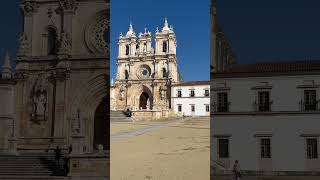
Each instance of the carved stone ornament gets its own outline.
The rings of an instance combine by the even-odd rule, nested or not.
[[[25,0],[22,2],[20,7],[24,15],[29,15],[35,12],[36,12],[39,7],[38,3],[34,1],[27,1]]]
[[[32,106],[31,121],[36,122],[34,123],[40,124],[41,121],[46,121],[48,117],[48,91],[47,93],[48,85],[48,81],[46,76],[43,72],[43,74],[39,74],[39,75],[35,81],[34,85],[31,92],[31,96],[30,97],[32,102]]]
[[[23,32],[20,37],[19,40],[19,48],[17,54],[17,60],[26,60],[29,56],[31,52],[30,43],[27,36],[25,32]]]
[[[78,4],[76,0],[60,0],[60,7],[62,8],[63,12],[69,12],[74,13],[76,10],[78,6]]]
[[[165,86],[161,86],[159,92],[160,90],[160,98],[161,100],[165,100],[166,98],[166,94],[167,88]]]
[[[119,93],[119,98],[120,100],[124,100],[125,98],[125,90],[126,90],[125,86],[121,86]]]
[[[71,128],[72,128],[71,131],[72,131],[72,135],[80,135],[81,133],[81,122],[80,111],[78,108],[77,111],[76,115],[73,116]]]
[[[92,53],[96,53],[108,56],[109,50],[109,27],[110,23],[107,17],[107,11],[105,10],[101,12],[92,20],[92,22],[87,25],[85,33],[85,37],[86,43],[89,49]]]
[[[72,46],[72,42],[71,35],[67,32],[62,31],[61,36],[60,44],[58,52],[58,57],[61,61],[61,59],[66,59],[70,57],[71,56]]]
[[[151,68],[147,65],[141,65],[139,69],[137,71],[137,75],[139,78],[140,79],[146,79],[150,77],[151,75]]]

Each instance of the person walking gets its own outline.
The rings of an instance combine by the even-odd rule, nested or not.
[[[55,160],[57,165],[59,166],[60,164],[61,154],[61,150],[58,145],[54,151],[55,153]]]
[[[235,160],[235,163],[233,167],[234,179],[236,180],[240,180],[241,176],[242,178],[241,172],[240,165],[238,160]]]

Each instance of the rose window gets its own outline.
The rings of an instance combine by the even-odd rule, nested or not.
[[[107,19],[107,15],[105,11],[99,14],[89,26],[88,24],[86,35],[86,39],[88,46],[92,52],[96,52],[103,53],[107,52],[109,44],[109,20]]]

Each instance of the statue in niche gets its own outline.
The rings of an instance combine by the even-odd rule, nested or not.
[[[72,131],[73,135],[77,135],[80,134],[80,127],[81,129],[80,123],[81,125],[80,121],[81,121],[80,115],[80,111],[81,110],[77,109],[77,113],[74,119],[73,118],[72,127]]]
[[[161,86],[160,89],[160,99],[163,100],[166,98],[166,90],[164,86]]]
[[[47,119],[47,104],[48,96],[46,88],[46,82],[43,76],[41,74],[36,81],[31,94],[32,102],[32,110],[31,117],[32,121],[39,123],[39,121],[46,121]]]
[[[60,45],[58,53],[60,59],[66,58],[70,56],[71,54],[72,42],[70,41],[72,41],[69,33],[62,31],[61,36]]]
[[[144,43],[143,50],[143,52],[146,52],[147,45],[145,44],[147,43]]]
[[[125,96],[125,87],[123,86],[121,86],[119,96],[120,100],[124,100]]]

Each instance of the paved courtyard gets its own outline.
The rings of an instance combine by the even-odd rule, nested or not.
[[[210,131],[210,123],[209,118],[192,118],[178,119],[170,121],[152,122],[111,122],[111,179],[118,180],[205,180],[209,180],[210,154],[210,141],[209,137]]]

